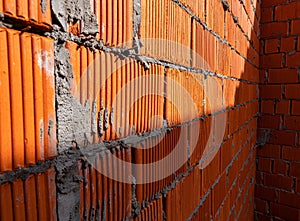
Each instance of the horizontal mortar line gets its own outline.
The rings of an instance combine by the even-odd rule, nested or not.
[[[260,20],[258,13],[257,15],[257,10],[255,6],[254,5],[253,1],[251,0],[250,1],[250,3],[255,13],[255,15],[258,21],[259,21],[259,18]],[[260,5],[258,2],[258,7],[260,7]]]
[[[133,138],[133,140],[137,140],[137,137],[141,138],[137,142],[142,142],[147,139],[153,136],[157,136],[159,134],[163,134],[167,130],[173,130],[174,128],[178,128],[190,123],[196,121],[202,120],[214,115],[214,114],[218,114],[225,111],[234,109],[257,101],[257,99],[251,100],[225,109],[208,115],[204,115],[198,118],[192,119],[190,121],[177,125],[170,127],[161,128],[146,132],[125,137],[118,140],[104,141],[102,145],[98,144],[88,145],[93,151],[98,146],[102,148],[97,151],[109,150],[113,147],[118,146],[123,146],[121,145],[127,146],[131,142],[130,138]],[[26,179],[29,175],[33,174],[42,173],[44,172],[52,166],[55,166],[56,162],[61,157],[65,157],[66,155],[73,154],[73,152],[69,152],[60,154],[54,158],[31,166],[22,168],[18,170],[8,171],[4,174],[0,174],[0,184],[8,182],[12,182],[19,178]],[[103,144],[105,145],[105,149],[103,149]],[[243,125],[244,127],[248,122]],[[124,143],[120,143],[120,141],[123,142]],[[77,158],[80,159],[82,158]]]
[[[59,158],[63,157],[70,156],[70,153],[74,155],[74,151],[68,151],[68,152],[61,154],[50,160],[47,160],[43,162],[39,162],[39,163],[28,167],[22,168],[18,170],[12,171],[8,171],[4,174],[0,174],[0,184],[2,184],[8,182],[12,182],[20,178],[25,179],[26,179],[32,174],[36,174],[46,172],[46,170],[53,166],[57,165],[56,164],[59,160]],[[112,147],[121,146],[124,144],[126,146],[128,142],[128,141],[122,144],[122,142],[120,145],[120,141],[128,139],[129,139],[129,141],[131,136],[129,136],[116,141],[106,141],[102,143],[105,144],[105,149],[103,149],[103,145],[96,144],[92,145],[86,149],[86,150],[90,150],[88,148],[90,148],[95,151],[95,147],[95,146],[99,145],[102,149],[96,149],[98,151],[110,150]],[[151,134],[151,132],[145,132],[149,136],[144,136],[138,135],[141,139],[137,141],[139,142],[143,142],[143,140],[148,139],[152,136],[156,136],[159,134],[157,133]],[[172,127],[166,128],[166,130],[171,130],[179,126],[176,126]],[[134,140],[136,140],[136,135],[134,135]],[[82,159],[78,156],[78,160]]]
[[[213,116],[217,116],[217,115],[222,113],[226,113],[226,111],[234,110],[234,109],[246,106],[249,104],[254,103],[259,100],[256,99],[254,99],[240,104],[238,104],[234,106],[228,107],[223,109],[210,114],[204,115],[200,116],[202,117],[195,118],[190,120],[174,126],[170,128],[176,128],[184,126],[197,121],[201,121]],[[257,117],[258,117],[259,112],[258,112],[254,115],[252,116]],[[245,124],[249,123],[246,120]],[[251,117],[250,120],[252,120]]]
[[[30,21],[26,21],[19,17],[14,17],[0,12],[0,27],[3,28],[7,28],[12,29],[23,32],[34,34],[41,36],[44,36],[43,33],[49,32],[50,29],[52,29],[52,27],[46,28],[47,25],[43,24],[44,23],[40,24],[36,22]]]
[[[179,1],[181,0],[171,0],[175,3],[180,7],[183,9],[193,18],[200,24],[202,25],[204,29],[205,29],[211,33],[222,42],[231,47],[232,47],[229,43],[215,32],[204,22],[196,15],[181,2]],[[242,32],[245,36],[249,42],[251,46],[255,51],[259,53],[259,52],[255,47],[251,41],[249,39],[247,35],[246,36],[242,29]],[[234,21],[233,15],[232,18]]]
[[[143,201],[140,205],[142,209],[146,207],[147,207],[147,204],[152,202],[162,195],[164,195],[168,193],[168,192],[176,187],[177,183],[185,177],[191,172],[199,165],[200,161],[199,162],[187,169],[187,171],[182,173],[178,175],[178,180],[176,177],[174,180],[170,185],[165,187],[161,190],[150,197],[151,200],[149,202]],[[224,172],[228,171],[227,167],[231,168],[233,160],[234,161],[237,160],[238,156],[242,150],[242,148],[246,146],[251,140],[255,133],[252,133],[247,139],[243,145],[236,154],[233,158],[231,162],[229,164],[225,169]],[[241,127],[240,128],[244,127],[250,123],[255,117],[253,117],[248,121]],[[208,191],[211,191],[213,188],[218,182],[215,182],[209,189]],[[244,171],[242,170],[247,166],[245,165],[244,164],[240,171]],[[249,154],[249,156],[246,161],[249,161],[251,154]],[[239,131],[239,129],[232,134],[233,135]],[[145,205],[146,203],[146,206],[143,207],[142,205]],[[256,145],[254,144],[252,148],[251,149]],[[220,142],[223,143],[224,143],[224,141]],[[217,178],[220,179],[220,178],[221,177]]]
[[[249,16],[247,12],[244,4],[242,2],[242,7],[244,8],[248,19],[250,20],[251,26],[252,31],[255,33],[258,38],[259,38],[259,32],[258,34],[254,28],[254,24],[251,21]],[[242,28],[240,23],[239,22],[235,22],[242,32],[245,37],[246,37],[249,42],[251,42],[251,40],[247,34],[246,36],[246,34],[243,28]],[[239,17],[235,17],[231,9],[232,8],[229,8],[229,12],[233,20],[236,20],[234,19]],[[253,44],[253,48],[258,52],[258,48],[257,50]],[[255,13],[255,17],[258,19],[256,15]]]
[[[95,39],[89,39],[81,37],[75,36],[73,34],[57,30],[53,30],[52,32],[45,33],[46,36],[58,40],[67,41],[71,41],[84,46],[89,49],[93,51],[98,50],[108,53],[112,53],[115,55],[120,57],[121,59],[130,58],[142,63],[146,68],[149,68],[149,63],[161,65],[167,67],[172,67],[180,70],[187,71],[204,74],[221,78],[233,80],[237,80],[243,82],[251,84],[257,84],[257,82],[254,82],[237,78],[231,77],[200,69],[189,67],[182,65],[163,60],[159,60],[154,58],[136,53],[134,48],[121,47],[105,46],[102,41],[98,41]],[[253,63],[242,55],[232,47],[228,44],[232,50],[234,50],[250,64],[255,68],[260,69],[253,64]]]
[[[139,62],[141,62],[146,68],[150,68],[149,67],[148,63],[161,65],[161,66],[174,68],[179,70],[192,72],[195,73],[202,73],[202,74],[220,78],[223,79],[235,80],[238,81],[251,84],[257,84],[259,83],[246,80],[214,73],[214,72],[203,70],[205,69],[199,69],[186,66],[170,62],[171,61],[160,60],[147,56],[135,53],[134,49],[132,48],[105,46],[102,42],[95,39],[88,39],[72,35],[72,34],[60,31],[53,31],[52,33],[48,33],[48,36],[53,38],[58,39],[65,41],[71,41],[84,46],[92,50],[99,50],[108,53],[112,53],[117,56],[120,56],[121,59],[128,58],[134,59]],[[62,37],[56,37],[58,36],[64,36]],[[258,69],[255,65],[254,67]]]
[[[12,171],[3,171],[6,173],[0,174],[0,185],[1,185],[8,182],[13,182],[18,179],[26,180],[29,176],[33,174],[37,174],[46,172],[49,168],[53,166],[55,163],[56,158],[52,158],[54,159],[43,161],[45,162],[38,162],[37,164],[27,167]]]
[[[196,214],[205,201],[207,199],[203,197],[200,201],[200,203],[196,207],[192,213],[187,220],[191,220],[194,215],[196,215]],[[240,149],[234,157],[234,159],[237,159],[243,147],[247,145],[250,141],[254,134],[252,134],[250,138],[249,136],[248,138],[244,144],[242,148],[240,148]],[[212,191],[212,187],[213,187],[218,183],[221,176],[220,174],[218,178],[212,185],[208,191],[205,195],[207,197],[210,192]],[[232,183],[232,184],[229,190],[227,191],[230,192],[237,184],[238,176],[237,176]],[[242,165],[244,166],[240,169],[239,174],[243,171],[246,166],[247,165]],[[249,161],[253,152],[253,150],[248,156],[247,160]],[[225,198],[222,202],[221,205],[225,203],[226,197]],[[251,169],[255,164],[255,162],[253,162],[251,166]],[[243,191],[243,184],[240,191],[239,189],[239,193],[242,189]],[[246,175],[248,176],[251,171]],[[226,170],[223,172],[227,173]],[[252,146],[251,150],[253,148]],[[233,207],[235,205],[234,203]]]
[[[140,54],[133,54],[130,56],[134,56],[138,58],[138,59],[141,58],[148,58],[150,59],[149,63],[151,63],[151,59],[154,60],[152,59],[156,60],[157,63],[158,61],[180,67],[193,69],[192,67],[188,67],[180,64],[174,63],[170,61],[160,60],[155,58]],[[258,67],[251,61],[243,55],[232,46],[226,41],[227,42],[223,42],[221,39],[221,41],[229,47],[230,47],[230,49],[234,51],[247,62],[255,68],[258,69],[260,68]],[[203,69],[198,69],[201,70]],[[222,74],[221,76],[223,76]],[[259,54],[258,55],[259,57]]]
[[[177,128],[180,128],[193,122],[200,121],[207,119],[209,117],[214,116],[223,112],[229,111],[244,106],[246,106],[257,101],[257,99],[254,99],[228,108],[215,112],[211,114],[201,116],[182,123],[177,125],[164,127],[155,129],[156,130],[141,132],[141,133],[128,136],[120,138],[117,140],[103,141],[103,143],[97,144],[91,144],[86,147],[82,147],[86,150],[90,150],[100,152],[105,150],[109,150],[117,146],[119,146],[127,148],[131,145],[131,146],[135,146],[138,143],[140,143],[152,137],[155,137],[161,134],[163,134],[167,131],[170,131]],[[232,135],[247,126],[252,120],[258,116],[257,113],[256,114],[250,117],[242,126],[232,133]],[[104,147],[103,145],[105,145],[105,149]]]
[[[210,71],[207,70],[194,68],[178,64],[163,60],[158,60],[154,58],[148,56],[142,55],[136,55],[134,56],[142,57],[145,62],[157,64],[163,66],[167,68],[172,68],[177,69],[181,71],[187,71],[193,73],[200,73],[206,76],[216,77],[222,79],[226,79],[234,81],[237,81],[250,84],[258,84],[258,82],[255,82],[243,79],[232,77],[220,74]]]

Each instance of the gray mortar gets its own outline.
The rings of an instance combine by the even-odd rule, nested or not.
[[[42,13],[45,13],[48,3],[48,0],[41,0],[40,3]]]
[[[51,3],[52,11],[55,17],[59,23],[60,27],[66,32],[68,31],[68,23],[74,23],[79,20],[81,21],[82,28],[81,32],[85,35],[94,35],[99,32],[98,31],[98,25],[96,17],[91,11],[90,1],[88,0],[52,0]]]
[[[65,47],[65,43],[61,44],[57,44],[55,50],[55,67],[56,85],[57,119],[58,141],[58,151],[60,152],[64,151],[72,146],[72,142],[76,142],[79,147],[81,147],[91,142],[89,138],[91,134],[91,115],[90,104],[88,100],[83,106],[79,100],[70,93],[71,87],[71,81],[73,77],[72,65],[70,63],[70,56],[69,51]]]
[[[89,146],[89,138],[91,134],[95,133],[95,127],[97,124],[95,117],[90,120],[91,113],[96,117],[94,104],[91,111],[89,102],[83,105],[74,97],[70,94],[71,82],[73,75],[69,52],[65,47],[64,42],[71,41],[84,46],[92,50],[101,50],[108,53],[112,53],[122,59],[128,57],[136,60],[143,64],[145,68],[149,68],[151,63],[180,70],[203,74],[205,76],[214,76],[223,79],[227,78],[233,80],[254,84],[257,83],[220,75],[206,71],[183,66],[177,64],[140,55],[139,50],[141,44],[139,39],[141,18],[141,5],[140,0],[134,0],[133,24],[134,28],[133,32],[134,40],[133,49],[104,46],[102,41],[98,41],[94,38],[86,37],[86,35],[93,35],[99,32],[95,15],[91,12],[90,1],[86,0],[51,0],[52,12],[58,23],[53,25],[53,30],[49,33],[45,33],[45,35],[55,39],[55,68],[57,125],[58,147],[59,156],[54,159],[26,168],[0,175],[0,184],[7,182],[12,182],[19,178],[26,180],[30,174],[35,174],[42,173],[52,166],[55,166],[57,174],[56,180],[57,184],[57,206],[58,220],[79,220],[80,188],[79,182],[83,182],[83,178],[78,176],[78,168],[77,163],[81,158],[80,151],[76,150],[72,151],[66,151],[72,147],[74,143],[79,147],[86,146],[83,150],[91,155],[104,149],[112,149],[116,146],[124,147],[133,146],[151,137],[173,129],[167,126],[149,133],[143,133],[135,135],[116,141],[112,141],[106,142],[101,145],[93,145]],[[184,173],[176,176],[171,184],[151,197],[150,201],[159,198],[161,195],[166,196],[171,189],[175,188],[178,182],[197,167],[195,166]],[[101,136],[104,130],[108,129],[110,121],[108,110],[102,106],[99,113],[98,124],[98,135]],[[140,206],[136,198],[136,186],[133,182],[132,189],[132,214],[130,217],[140,214],[140,209],[146,206],[150,203],[146,200]],[[199,23],[222,42],[230,47],[234,50],[226,41],[208,27],[186,7],[182,5],[178,0],[172,0],[178,5],[186,11]],[[68,21],[73,23],[81,19],[82,31],[83,35],[77,36],[67,33],[68,27]],[[98,208],[94,208],[95,212],[92,214],[96,220],[106,220],[106,214]],[[47,5],[47,0],[41,0],[41,6],[43,12]],[[4,16],[0,12],[0,20],[5,26]],[[227,1],[223,0],[224,10],[228,10],[227,5]],[[103,200],[103,207],[109,206],[106,200]],[[103,125],[103,119],[105,124],[103,129],[101,125]],[[135,133],[135,127],[133,126],[133,133]]]
[[[141,0],[133,0],[133,47],[136,48],[136,53],[140,53],[141,42],[140,41],[140,35],[141,17],[142,12],[141,9]]]
[[[58,220],[80,220],[80,214],[79,210],[80,204],[80,187],[79,183],[84,179],[78,176],[78,160],[80,157],[79,150],[70,155],[70,153],[63,158],[56,162],[56,169],[57,173],[56,177],[57,191],[57,210]]]

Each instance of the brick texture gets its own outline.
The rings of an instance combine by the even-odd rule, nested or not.
[[[262,145],[257,152],[257,174],[255,198],[256,200],[256,218],[259,220],[275,220],[279,218],[285,220],[299,220],[300,209],[297,181],[300,177],[299,166],[300,155],[299,148],[299,138],[298,138],[300,127],[299,117],[300,107],[298,99],[300,98],[300,89],[299,74],[298,70],[300,66],[298,49],[299,47],[299,12],[300,6],[299,2],[293,1],[288,2],[284,1],[274,1],[262,0],[262,13],[261,40],[264,52],[261,47],[261,76],[260,95],[262,99],[260,102],[261,114],[259,127],[264,128],[258,133],[259,141],[263,140]],[[287,30],[287,21],[291,26]],[[265,203],[266,203],[269,210],[265,210]]]

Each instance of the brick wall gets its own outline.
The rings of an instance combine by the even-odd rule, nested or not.
[[[263,0],[261,4],[261,27],[260,94],[260,110],[258,138],[257,163],[255,201],[256,202],[255,217],[258,219],[271,220],[269,219],[298,220],[300,216],[299,193],[300,164],[299,137],[299,132],[300,128],[299,119],[299,101],[300,96],[299,71],[300,62],[299,58],[300,54],[299,29],[299,16],[300,2],[294,1],[273,1]]]
[[[1,41],[0,54],[2,59],[0,81],[0,220],[233,220],[252,220],[254,216],[254,200],[255,174],[257,178],[256,210],[268,203],[259,193],[268,194],[257,175],[265,173],[262,181],[265,186],[272,186],[279,180],[275,187],[290,190],[297,188],[294,177],[297,172],[297,164],[292,163],[284,170],[286,160],[294,160],[295,154],[290,153],[292,137],[296,143],[296,133],[280,130],[285,126],[292,131],[297,125],[296,119],[283,116],[287,107],[292,115],[298,112],[293,88],[279,82],[284,65],[296,66],[291,58],[298,55],[288,53],[295,39],[285,39],[280,53],[273,35],[283,31],[282,26],[292,32],[298,29],[288,28],[289,22],[280,21],[274,30],[269,23],[261,31],[265,47],[260,61],[259,23],[261,12],[257,0],[208,0],[204,1],[186,0],[109,0],[77,1],[73,0],[29,1],[0,1],[0,37]],[[259,150],[258,170],[256,174],[256,142],[259,101],[264,115],[260,118],[260,127],[275,127],[269,134],[277,133],[268,140],[270,144]],[[260,66],[268,69],[267,86],[261,88],[261,103],[259,99],[259,87],[263,73],[259,71]],[[298,71],[289,70],[290,78],[285,78],[284,82],[294,83],[298,81]],[[278,161],[272,161],[272,171],[281,175],[271,174],[271,162],[269,154],[273,154]],[[282,96],[282,87],[286,87],[283,95],[290,100],[278,100],[276,96]],[[282,137],[287,141],[282,146],[274,144]],[[281,191],[279,197],[286,199],[287,191]],[[275,199],[271,204],[273,209],[280,206]],[[281,204],[298,203],[296,198]],[[266,13],[262,13],[262,20],[267,20]],[[269,188],[271,194],[279,189]],[[273,62],[285,58],[286,62]],[[270,8],[263,2],[264,10]],[[284,13],[280,12],[280,19],[284,18]],[[268,172],[260,172],[261,167]],[[146,168],[138,165],[151,165]],[[281,155],[285,161],[279,161]]]

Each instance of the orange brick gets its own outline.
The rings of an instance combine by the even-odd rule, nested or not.
[[[265,52],[266,54],[270,53],[274,53],[278,52],[279,46],[279,40],[277,39],[269,39],[271,40],[266,40],[265,43]]]
[[[22,24],[27,25],[31,25],[42,30],[50,30],[52,25],[52,20],[51,13],[50,2],[46,2],[46,4],[44,10],[46,10],[42,12],[42,6],[38,0],[26,1],[18,0],[16,1],[4,1],[4,5],[2,2],[2,8],[0,5],[0,8],[1,12],[5,14],[5,15],[14,19],[15,19]]]
[[[297,52],[293,54],[288,54],[286,60],[287,58],[286,62],[286,66],[289,67],[296,67],[300,66],[300,52]]]
[[[235,47],[235,37],[237,29],[237,25],[234,22],[230,14],[228,13],[230,12],[226,12],[226,16],[225,31],[225,37],[227,41],[228,41],[231,46]]]
[[[269,72],[269,83],[297,83],[298,81],[298,73],[297,69],[289,69],[285,68],[283,69],[270,69]]]
[[[288,33],[288,23],[286,22],[275,22],[271,23],[266,23],[261,25],[261,38],[268,38],[273,37],[286,36]]]
[[[276,101],[276,114],[289,114],[290,110],[290,101],[288,100],[278,100],[280,101]]]
[[[206,3],[206,21],[208,26],[218,34],[222,37],[224,36],[224,12],[223,7],[221,1],[207,0]],[[220,16],[214,16],[217,12],[219,15]]]
[[[290,37],[288,38],[281,38],[280,48],[280,52],[289,52],[295,50],[295,44],[296,42],[294,37]]]

